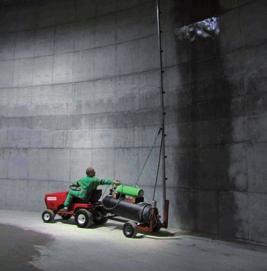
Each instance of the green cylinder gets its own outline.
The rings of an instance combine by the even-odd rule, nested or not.
[[[124,185],[120,185],[116,188],[116,192],[122,194],[122,195],[126,195],[136,197],[142,197],[144,194],[143,190],[137,186],[130,186]]]

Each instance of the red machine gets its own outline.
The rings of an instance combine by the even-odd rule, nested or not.
[[[86,200],[83,200],[78,198],[74,198],[73,202],[69,210],[67,211],[62,210],[64,202],[67,196],[68,192],[64,192],[50,193],[45,195],[45,201],[47,209],[42,213],[42,218],[45,223],[52,222],[56,214],[62,217],[62,219],[66,220],[74,216],[76,223],[78,227],[85,228],[90,226],[95,223],[99,225],[105,223],[108,219],[106,216],[106,212],[99,200],[102,194],[102,190],[96,190],[91,193]]]

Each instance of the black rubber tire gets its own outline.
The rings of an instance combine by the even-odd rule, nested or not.
[[[64,214],[62,214],[61,217],[63,220],[67,220],[71,218],[72,215]]]
[[[135,238],[135,237],[137,233],[137,224],[134,222],[126,222],[123,226],[123,233],[125,237],[130,238]]]
[[[86,228],[91,226],[93,223],[93,216],[91,212],[85,209],[79,209],[75,214],[75,221],[78,227],[82,228]]]
[[[96,225],[100,225],[105,224],[108,220],[108,218],[104,216],[106,216],[106,211],[105,209],[101,207],[97,207],[94,212],[93,215],[93,220]]]
[[[48,223],[52,222],[55,216],[54,212],[52,210],[48,209],[46,210],[42,213],[42,218],[43,222]]]

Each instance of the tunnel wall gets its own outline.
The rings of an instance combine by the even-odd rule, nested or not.
[[[85,167],[93,164],[99,177],[117,178],[125,183],[134,184],[138,182],[144,189],[147,200],[151,201],[159,149],[159,139],[153,148],[150,159],[140,178],[138,177],[160,125],[159,70],[154,2],[149,0],[124,1],[120,0],[74,0],[26,1],[14,4],[10,2],[1,5],[0,44],[0,208],[41,211],[44,207],[43,197],[46,192],[65,190],[70,183],[84,175]],[[206,3],[198,12],[190,13],[195,8],[186,6],[190,1],[169,1],[162,1],[162,18],[167,120],[167,153],[168,197],[171,201],[170,225],[187,230],[216,235],[221,238],[238,239],[267,243],[266,197],[266,111],[265,84],[266,32],[263,27],[266,20],[266,4],[262,1],[220,1],[215,9]],[[176,28],[213,15],[219,16],[221,32],[218,38],[191,42],[178,40],[175,34]],[[161,188],[159,184],[156,196],[161,207]]]

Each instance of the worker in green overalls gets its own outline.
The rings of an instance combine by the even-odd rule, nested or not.
[[[67,211],[72,202],[73,197],[77,197],[83,199],[85,199],[90,191],[92,191],[96,189],[98,185],[109,185],[114,184],[119,185],[120,183],[118,180],[100,179],[95,176],[95,171],[92,167],[88,167],[86,170],[86,176],[80,179],[75,183],[71,185],[66,199],[64,203],[64,208],[62,210]]]

